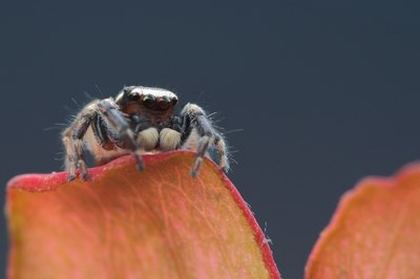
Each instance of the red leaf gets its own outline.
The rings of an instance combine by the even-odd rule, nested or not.
[[[306,270],[306,278],[418,278],[420,273],[420,164],[414,164],[403,169],[393,178],[369,178],[364,180],[352,191],[344,195],[331,222],[322,234],[310,256]]]
[[[47,175],[23,175],[9,181],[7,197],[7,210],[11,240],[8,274],[9,278],[191,278],[280,278],[269,247],[260,228],[237,190],[212,162],[206,160],[197,179],[189,175],[194,156],[191,152],[176,152],[145,156],[146,170],[140,173],[136,171],[131,157],[120,158],[104,166],[91,169],[92,181],[85,183],[78,181],[67,183],[65,173],[55,173]]]

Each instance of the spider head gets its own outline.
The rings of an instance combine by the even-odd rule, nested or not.
[[[158,88],[154,88],[137,86],[133,86],[129,87],[125,87],[117,97],[115,102],[120,105],[123,111],[129,114],[136,113],[150,113],[155,115],[158,114],[167,114],[172,112],[176,104],[177,104],[178,98],[174,93],[168,90]]]

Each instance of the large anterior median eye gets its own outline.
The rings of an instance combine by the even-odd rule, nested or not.
[[[166,98],[159,98],[158,102],[157,104],[159,109],[161,110],[165,110],[169,108],[170,103],[168,99]]]
[[[131,92],[133,93],[130,93],[128,97],[129,97],[130,101],[138,101],[140,98],[140,94],[136,92]]]
[[[147,108],[149,108],[153,109],[155,105],[155,98],[153,96],[147,95],[143,97],[142,102]]]

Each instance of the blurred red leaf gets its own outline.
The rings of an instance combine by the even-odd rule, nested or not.
[[[344,195],[331,222],[321,235],[309,258],[306,270],[306,278],[312,279],[321,278],[418,278],[420,273],[420,164],[414,164],[403,169],[393,178],[369,178],[364,180],[352,191]]]
[[[212,162],[206,160],[197,178],[193,179],[189,174],[193,158],[192,152],[176,152],[145,156],[146,170],[140,173],[136,171],[131,157],[120,158],[107,165],[91,169],[92,181],[85,183],[78,181],[67,183],[65,173],[55,173],[47,175],[23,175],[9,181],[7,197],[7,212],[11,241],[8,272],[8,278],[222,278],[280,278],[269,247],[260,228],[237,190]]]

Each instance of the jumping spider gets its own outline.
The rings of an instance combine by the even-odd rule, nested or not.
[[[179,98],[172,92],[164,89],[138,86],[129,86],[122,89],[115,99],[111,97],[105,99],[92,101],[79,112],[72,123],[62,134],[62,139],[65,150],[65,168],[68,173],[68,181],[76,179],[76,170],[80,170],[81,179],[85,180],[89,178],[88,170],[83,154],[85,148],[91,153],[98,164],[102,164],[122,155],[132,153],[136,161],[136,165],[139,170],[144,169],[142,154],[147,151],[165,151],[179,149],[188,149],[196,151],[196,158],[192,168],[191,175],[196,177],[204,156],[211,150],[215,150],[218,155],[219,167],[225,171],[229,170],[229,164],[225,142],[221,134],[214,128],[204,110],[196,104],[187,103],[178,116],[173,112]]]

